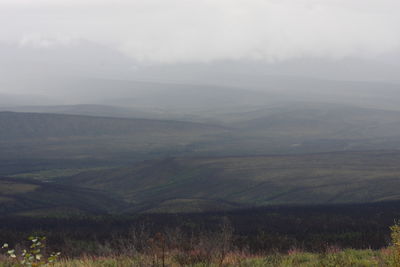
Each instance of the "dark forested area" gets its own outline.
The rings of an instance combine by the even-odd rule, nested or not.
[[[202,237],[218,235],[229,229],[231,236],[230,245],[241,249],[245,249],[253,253],[285,252],[294,248],[303,250],[320,252],[331,246],[343,248],[371,248],[375,249],[387,246],[390,240],[389,228],[400,215],[400,201],[367,204],[327,205],[305,206],[279,206],[239,210],[228,212],[217,212],[185,214],[151,214],[115,216],[89,216],[62,218],[2,217],[0,227],[0,242],[19,243],[31,234],[47,236],[50,248],[60,249],[70,256],[76,256],[87,253],[94,254],[101,254],[105,247],[117,252],[125,249],[130,246],[138,246],[138,239],[142,247],[149,240],[158,235],[172,236],[179,241],[180,245],[192,242]]]

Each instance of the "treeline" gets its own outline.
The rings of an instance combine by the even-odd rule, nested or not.
[[[228,242],[229,247],[254,253],[286,252],[293,249],[299,249],[304,251],[319,252],[331,247],[364,249],[368,248],[377,249],[387,246],[390,242],[390,227],[400,215],[400,201],[369,204],[335,205],[270,207],[222,212],[183,214],[150,214],[115,216],[103,216],[56,218],[2,217],[0,225],[0,242],[6,242],[15,245],[30,235],[46,236],[51,249],[62,251],[71,256],[78,256],[82,254],[96,254],[111,250],[117,253],[130,247],[146,247],[147,242],[162,240],[175,240],[171,243],[190,244],[205,242],[223,242]],[[139,240],[143,245],[138,245]]]

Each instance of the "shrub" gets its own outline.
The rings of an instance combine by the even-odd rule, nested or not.
[[[394,225],[390,227],[391,233],[391,251],[390,264],[396,267],[400,267],[400,225],[398,221],[396,221]]]
[[[31,244],[28,249],[23,249],[18,256],[16,249],[11,249],[6,242],[2,247],[3,249],[7,250],[7,254],[10,259],[14,262],[13,266],[26,266],[31,267],[46,266],[49,264],[56,262],[61,253],[59,252],[50,254],[47,258],[42,254],[45,249],[45,245],[46,237],[40,237],[32,236],[28,238]]]

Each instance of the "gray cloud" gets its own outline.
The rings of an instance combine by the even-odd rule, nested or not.
[[[391,0],[214,0],[133,0],[129,1],[117,0],[56,0],[1,0],[0,5],[0,23],[8,26],[0,28],[0,40],[17,43],[22,46],[48,48],[55,45],[72,46],[81,38],[116,48],[138,61],[167,63],[186,62],[207,62],[218,60],[256,59],[271,62],[299,58],[326,58],[334,60],[348,57],[371,58],[398,50],[400,46],[400,18],[396,11],[400,9],[400,2]]]

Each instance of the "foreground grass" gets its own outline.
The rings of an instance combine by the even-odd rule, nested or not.
[[[22,245],[11,246],[6,242],[2,247],[4,254],[0,254],[0,267],[9,267],[13,266],[26,267],[43,267],[47,266],[58,267],[123,267],[127,266],[178,267],[182,266],[207,267],[237,266],[242,267],[260,266],[287,267],[293,266],[300,267],[400,267],[400,221],[390,227],[391,233],[391,241],[389,246],[379,250],[365,249],[361,250],[353,249],[342,249],[336,246],[328,246],[315,253],[303,251],[299,249],[291,249],[283,253],[273,253],[265,251],[255,254],[244,248],[239,248],[232,245],[233,229],[227,220],[221,225],[219,233],[209,233],[186,239],[178,232],[172,233],[156,233],[153,237],[147,238],[144,232],[135,239],[129,245],[125,244],[119,249],[114,245],[105,246],[87,254],[83,253],[73,257],[66,249],[64,254],[57,252],[51,252],[47,246],[45,237],[30,236],[25,244],[25,249]]]
[[[132,257],[124,256],[92,257],[88,256],[75,259],[63,259],[49,266],[60,267],[99,267],[152,266],[168,266],[172,267],[179,266],[191,266],[195,267],[210,266],[232,266],[249,267],[266,266],[287,267],[291,266],[302,267],[372,267],[376,266],[379,267],[392,266],[396,267],[400,266],[400,262],[396,260],[395,251],[390,249],[384,249],[379,251],[367,250],[359,250],[347,249],[349,250],[334,251],[320,254],[295,251],[290,252],[287,254],[274,254],[266,256],[245,255],[234,253],[226,255],[222,262],[215,261],[209,262],[205,259],[198,259],[185,263],[179,262],[175,256],[169,256],[165,257],[163,265],[162,258],[147,255],[133,256]],[[4,258],[0,262],[0,267],[18,266]]]

